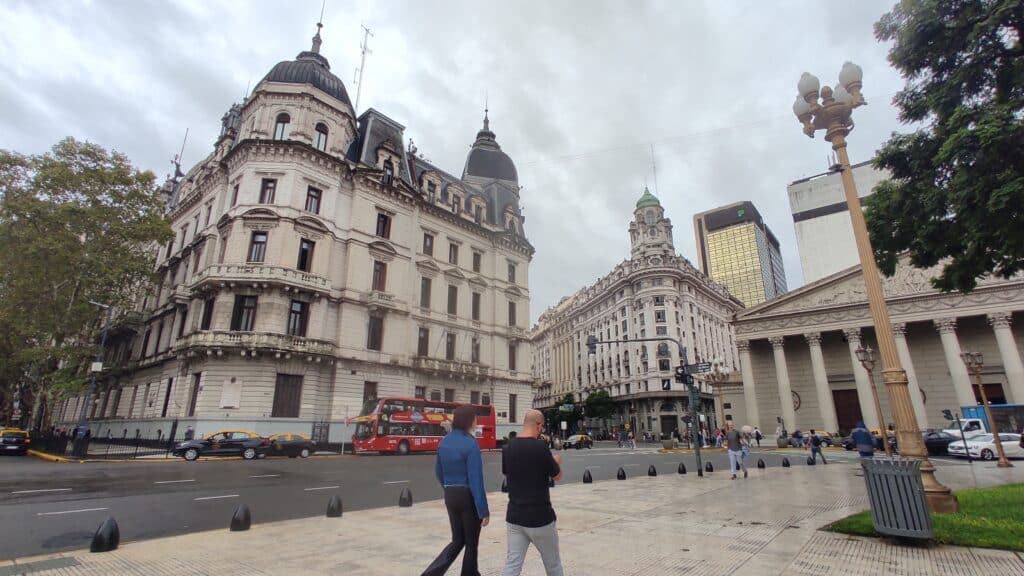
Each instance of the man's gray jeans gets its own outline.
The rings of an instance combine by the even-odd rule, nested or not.
[[[558,535],[555,521],[545,526],[534,528],[520,526],[512,523],[507,523],[508,553],[503,576],[519,576],[521,572],[528,548],[531,543],[537,548],[541,556],[547,576],[564,576],[559,553]]]

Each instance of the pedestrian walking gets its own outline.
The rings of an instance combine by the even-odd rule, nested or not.
[[[731,479],[735,480],[737,470],[742,469],[744,478],[747,478],[748,472],[743,457],[743,445],[744,441],[741,432],[736,430],[733,421],[728,421],[728,431],[725,435],[725,441],[728,453],[731,476]]]
[[[875,447],[874,437],[866,428],[863,421],[858,421],[855,428],[851,432],[851,438],[861,458],[873,458]]]
[[[820,455],[823,464],[827,464],[827,461],[822,450],[822,438],[816,433],[815,429],[810,429],[809,441],[812,461],[816,461],[818,455]]]
[[[438,480],[444,488],[444,499],[449,518],[452,536],[450,542],[424,572],[422,576],[443,576],[464,548],[461,576],[479,576],[477,547],[481,528],[489,524],[489,512],[484,485],[481,452],[474,434],[476,415],[473,406],[464,405],[455,409],[452,421],[452,430],[443,438],[438,447],[435,471]],[[543,423],[543,417],[533,436],[538,435]],[[535,440],[537,444],[543,446],[543,441]]]
[[[184,434],[184,439],[187,441],[192,440],[194,437],[194,430],[193,428],[190,424],[186,429],[185,433]]]
[[[761,444],[760,443],[763,438],[763,435],[757,426],[755,426],[754,429],[754,437],[756,441],[757,447],[759,447],[760,449]]]
[[[509,502],[506,514],[507,536],[507,557],[502,576],[520,576],[530,543],[536,547],[541,557],[547,576],[563,576],[555,514],[550,502],[549,481],[562,479],[560,455],[552,454],[543,443],[536,439],[543,422],[543,414],[537,410],[529,410],[525,415],[522,431],[515,441],[506,446],[502,453],[502,469],[507,481]]]

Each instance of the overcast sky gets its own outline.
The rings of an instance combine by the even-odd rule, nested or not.
[[[819,1],[539,1],[535,2],[327,0],[322,52],[355,98],[361,22],[373,29],[359,111],[372,106],[407,127],[406,134],[432,162],[459,175],[482,118],[485,94],[489,94],[491,127],[518,167],[528,237],[537,249],[531,268],[532,320],[558,300],[602,276],[629,254],[628,223],[646,180],[674,223],[676,249],[696,264],[692,215],[739,199],[753,201],[780,240],[790,289],[803,284],[786,186],[791,180],[825,171],[829,147],[820,137],[808,140],[790,111],[800,73],[808,70],[833,85],[845,59],[862,65],[867,106],[857,110],[849,149],[852,162],[867,160],[899,125],[890,97],[904,84],[885,59],[888,47],[874,40],[872,26],[894,1],[823,2]],[[309,48],[321,0],[70,1],[4,0],[0,7],[0,148],[39,154],[67,134],[124,152],[140,167],[151,169],[162,179],[189,128],[184,160],[188,167],[210,152],[223,113],[275,64]],[[651,144],[657,166],[657,188],[652,169]]]

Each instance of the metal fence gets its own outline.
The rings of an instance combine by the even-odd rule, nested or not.
[[[93,459],[124,459],[147,458],[163,458],[169,456],[176,443],[183,439],[166,436],[150,438],[140,436],[132,437],[89,437],[78,439],[66,434],[61,434],[34,438],[32,444],[33,450],[57,456]]]

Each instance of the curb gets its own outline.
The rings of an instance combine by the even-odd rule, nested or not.
[[[118,458],[96,458],[76,459],[57,456],[29,449],[28,454],[46,461],[61,463],[165,463],[175,462],[190,463],[180,457],[156,458],[136,458],[132,459]],[[214,457],[209,456],[200,458],[195,462],[243,460],[240,456],[234,456]],[[310,455],[309,458],[323,459],[346,458],[352,458],[356,456],[349,454],[325,454],[321,455]]]
[[[27,454],[45,461],[63,463],[78,462],[82,462],[82,460],[70,459],[45,453],[30,449]]]
[[[692,449],[658,449],[657,452],[662,453],[675,453],[686,454],[693,453],[696,451]],[[724,453],[726,450],[723,448],[701,448],[702,453],[705,452],[713,452]]]

